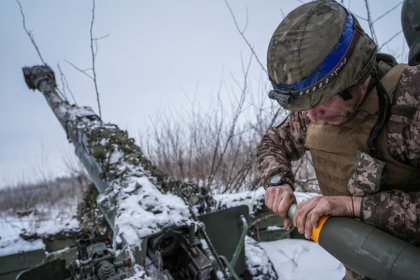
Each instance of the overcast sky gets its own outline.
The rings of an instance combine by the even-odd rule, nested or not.
[[[157,112],[177,108],[189,108],[187,95],[191,98],[197,91],[196,98],[203,104],[207,104],[216,93],[222,74],[227,83],[233,83],[230,76],[241,77],[241,55],[248,60],[251,53],[236,29],[224,0],[207,0],[101,1],[97,0],[94,36],[111,35],[100,42],[97,63],[98,84],[101,97],[103,121],[115,123],[133,133],[157,116]],[[65,170],[62,158],[64,153],[73,152],[73,146],[66,141],[66,136],[42,95],[27,88],[21,71],[22,67],[41,63],[23,28],[18,4],[13,0],[0,0],[0,187],[22,180],[36,180],[36,171],[44,167],[59,175]],[[68,60],[83,69],[89,68],[91,63],[89,30],[91,18],[92,2],[87,0],[58,1],[50,0],[22,0],[27,26],[32,31],[44,59],[55,71],[58,79],[57,64],[60,64],[79,105],[89,105],[97,112],[96,100],[93,83],[64,61]],[[303,2],[288,0],[229,0],[240,26],[244,26],[248,10],[249,23],[245,34],[264,64],[267,47],[272,34],[282,19],[282,13],[286,14]],[[385,42],[401,29],[401,5],[375,24],[379,45]],[[398,4],[400,0],[369,0],[374,19]],[[397,54],[402,54],[404,41],[401,33],[382,50]],[[366,17],[364,0],[345,0],[344,4],[361,17]],[[259,65],[253,62],[251,74],[257,79],[262,74]],[[369,34],[369,28],[364,20],[359,21]]]

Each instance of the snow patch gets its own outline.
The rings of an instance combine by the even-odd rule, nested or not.
[[[79,227],[79,222],[74,218],[70,216],[51,218],[45,220],[33,215],[26,217],[19,218],[12,216],[7,216],[2,220],[0,220],[0,241],[3,239],[7,239],[15,237],[23,233],[35,234],[41,237],[43,236],[52,235],[60,232],[77,230]]]
[[[294,192],[296,199],[298,204],[309,199],[317,196],[321,196],[321,194],[320,193],[302,192]]]
[[[254,191],[248,191],[231,194],[226,194],[214,195],[215,200],[217,201],[217,206],[218,210],[230,208],[242,205],[247,205],[251,213],[255,211],[254,208],[258,205],[259,201],[265,194],[265,188],[261,187]]]
[[[259,243],[273,263],[280,280],[300,280],[305,279],[318,280],[341,280],[345,274],[345,269],[343,265],[320,246],[317,243],[304,240],[288,239]]]
[[[284,230],[285,228],[286,227],[272,226],[268,226],[267,229],[267,231]]]
[[[273,264],[264,250],[258,243],[258,242],[251,238],[247,236],[245,238],[245,252],[247,269],[251,274],[253,276],[252,279],[259,280],[278,279],[275,270],[274,272]]]
[[[234,207],[242,205],[247,205],[249,208],[251,214],[257,211],[259,207],[260,207],[264,204],[265,188],[261,187],[254,191],[248,191],[232,194],[228,194],[214,195],[214,197],[217,202],[217,209],[220,210]],[[294,192],[298,204],[304,201],[317,196],[321,196],[321,194],[317,193]]]
[[[23,252],[27,252],[40,249],[45,250],[45,245],[42,241],[41,239],[32,241],[26,241],[19,237],[15,238],[0,239],[0,257],[10,255],[17,254]]]
[[[128,244],[134,244],[144,237],[158,232],[164,228],[173,225],[179,226],[184,225],[189,225],[192,220],[190,220],[190,212],[188,206],[180,197],[171,193],[163,194],[145,177],[135,178],[135,183],[141,186],[137,191],[137,194],[132,194],[120,200],[119,210],[115,222],[115,224],[123,235]],[[133,191],[133,187],[129,186],[128,189]]]

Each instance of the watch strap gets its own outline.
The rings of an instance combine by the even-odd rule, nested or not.
[[[287,177],[283,174],[281,172],[270,177],[265,181],[264,188],[267,189],[269,187],[273,186],[270,181],[275,176],[281,175],[281,179],[278,185],[289,184],[293,191],[294,189],[294,185],[291,179]]]

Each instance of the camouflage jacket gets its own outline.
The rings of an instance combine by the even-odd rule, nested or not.
[[[387,143],[393,157],[400,162],[411,165],[420,170],[420,66],[413,66],[406,69],[403,73],[395,90],[396,100],[395,105],[407,105],[413,107],[413,119],[400,116],[391,116],[387,125],[388,129]],[[271,128],[264,136],[258,148],[257,158],[262,178],[264,182],[274,175],[279,173],[283,174],[294,183],[294,176],[291,169],[291,161],[297,160],[304,155],[305,151],[306,128],[310,121],[306,111],[301,112],[293,112],[281,126]],[[365,222],[405,240],[415,240],[420,239],[420,223],[418,217],[420,217],[420,193],[405,193],[401,191],[389,191],[364,196],[361,213]]]

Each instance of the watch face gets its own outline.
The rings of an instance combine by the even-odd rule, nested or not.
[[[280,183],[281,182],[281,178],[283,178],[279,175],[276,175],[272,177],[270,181],[270,182],[272,185],[276,185]]]

